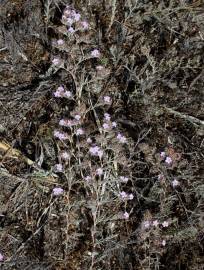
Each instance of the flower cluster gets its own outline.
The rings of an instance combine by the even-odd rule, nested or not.
[[[54,96],[59,98],[63,98],[64,97],[69,99],[72,98],[72,93],[70,91],[66,91],[63,86],[59,86],[54,93]]]

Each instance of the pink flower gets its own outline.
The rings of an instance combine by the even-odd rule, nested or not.
[[[68,152],[64,152],[61,154],[61,158],[65,160],[71,159],[70,158],[70,156]]]
[[[127,220],[128,218],[129,220],[129,213],[125,212],[123,214],[123,218]]]
[[[100,53],[98,49],[94,49],[91,53],[91,56],[94,57],[99,58],[100,57]]]
[[[180,185],[179,180],[178,182],[175,178],[172,182],[172,185],[174,188]]]
[[[55,168],[57,172],[62,172],[63,170],[62,164],[57,164],[56,163]]]
[[[166,163],[169,165],[173,162],[172,161],[171,157],[166,157],[165,162]]]
[[[54,196],[58,196],[62,194],[63,194],[64,190],[62,188],[58,187],[57,187],[53,189],[53,194]]]
[[[72,33],[76,32],[75,31],[73,27],[69,27],[68,32]]]
[[[159,223],[157,220],[154,220],[152,224],[153,224],[154,227],[158,227]]]
[[[102,168],[98,168],[96,171],[96,175],[100,176],[103,175],[103,169]]]
[[[1,263],[4,259],[4,257],[2,253],[0,253],[0,261]]]
[[[121,182],[126,183],[127,183],[129,179],[127,178],[129,177],[120,176],[119,178]]]
[[[85,21],[82,21],[81,23],[84,30],[88,29],[89,28],[89,24]]]
[[[76,130],[76,134],[77,136],[82,135],[84,134],[84,130],[81,128],[80,128]]]
[[[162,224],[163,227],[168,227],[169,225],[168,221],[164,221]]]
[[[126,137],[122,135],[120,133],[117,135],[117,139],[118,139],[120,143],[126,143],[127,141]]]
[[[64,40],[63,39],[59,39],[58,41],[57,39],[57,44],[60,46],[64,44]]]
[[[104,100],[105,103],[109,104],[113,101],[112,100],[110,96],[104,96],[103,100]]]
[[[60,64],[60,59],[58,58],[54,58],[52,61],[53,65],[57,65],[56,66]]]

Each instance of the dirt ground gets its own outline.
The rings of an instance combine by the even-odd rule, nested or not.
[[[203,162],[204,108],[203,103],[204,83],[204,5],[201,1],[169,0],[157,1],[133,0],[99,1],[27,0],[1,0],[0,6],[0,182],[0,251],[5,258],[0,264],[0,269],[32,269],[75,270],[102,269],[124,270],[155,269],[180,269],[199,270],[204,269],[204,213],[203,203],[204,193]],[[71,73],[61,69],[51,72],[50,67],[55,56],[60,55],[72,70],[76,60],[70,60],[82,50],[86,51],[90,47],[99,47],[103,54],[104,73],[98,83],[89,85],[92,101],[97,100],[103,94],[110,94],[114,100],[108,110],[118,124],[121,130],[131,141],[131,149],[128,156],[131,161],[131,183],[127,185],[127,191],[134,192],[134,198],[127,206],[130,216],[129,220],[118,222],[116,231],[117,241],[102,245],[100,258],[90,269],[89,252],[92,247],[91,232],[92,220],[89,209],[83,203],[87,198],[83,189],[76,183],[69,199],[58,198],[53,202],[51,192],[56,183],[68,188],[61,173],[54,174],[52,170],[57,161],[58,144],[53,136],[53,132],[63,111],[60,106],[68,107],[68,112],[74,110],[74,104],[56,100],[52,93],[59,85],[64,84],[73,90],[83,76],[91,80],[94,76],[95,60],[80,61],[74,81]],[[62,24],[60,20],[63,10],[67,4],[71,5],[88,19],[93,29],[90,36],[68,42],[67,53],[53,45],[53,41],[63,37]],[[140,228],[145,221],[156,219],[167,220],[172,224],[163,230],[147,232]],[[173,159],[173,166],[167,167],[161,164],[159,155],[163,150]],[[86,124],[87,129],[91,130],[98,127],[90,114]],[[180,182],[179,186],[175,189],[168,183],[175,178]],[[71,211],[70,225],[67,230],[66,210]],[[83,98],[88,107],[88,90]],[[74,205],[71,209],[64,207],[65,203]],[[165,238],[166,245],[158,244]],[[72,235],[67,243],[67,234]],[[164,179],[157,180],[160,174]]]

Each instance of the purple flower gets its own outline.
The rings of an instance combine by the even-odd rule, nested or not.
[[[77,115],[74,116],[74,117],[78,122],[81,118],[81,116],[77,114]]]
[[[162,224],[163,227],[168,227],[169,225],[168,221],[164,221]]]
[[[56,66],[60,64],[60,59],[58,58],[54,58],[52,61],[53,65],[57,65]]]
[[[91,144],[92,143],[92,139],[91,138],[87,138],[87,143]]]
[[[79,13],[74,12],[73,15],[74,20],[77,22],[80,20],[81,16]]]
[[[2,253],[0,253],[0,261],[1,263],[4,259],[4,257]]]
[[[62,159],[66,160],[70,159],[70,156],[68,152],[62,152],[61,157]]]
[[[121,193],[120,191],[120,196],[122,199],[126,199],[128,196],[128,194],[126,192],[122,191]]]
[[[126,143],[127,141],[126,137],[122,135],[120,133],[117,135],[117,139],[118,139],[120,143]]]
[[[89,28],[89,24],[85,21],[82,21],[81,23],[84,30],[88,29]]]
[[[152,224],[153,224],[154,227],[158,227],[159,223],[158,220],[154,220]]]
[[[64,44],[64,40],[63,39],[59,39],[58,41],[57,39],[57,44],[60,46]]]
[[[143,224],[144,228],[147,229],[149,228],[151,224],[150,223],[149,221],[145,221]]]
[[[172,181],[172,185],[174,188],[180,185],[179,181],[175,179]]]
[[[72,18],[67,18],[67,23],[70,25],[72,25],[74,21]]]
[[[103,154],[103,151],[97,146],[93,146],[91,147],[90,147],[89,151],[91,155],[100,157],[101,158]]]
[[[96,175],[100,176],[103,175],[103,169],[102,168],[98,168],[96,171]]]
[[[80,128],[76,130],[76,134],[77,136],[82,135],[84,134],[84,130],[81,128]]]
[[[110,121],[111,117],[110,118],[110,114],[106,113],[104,114],[104,118],[106,121]]]
[[[165,152],[161,152],[160,154],[161,158],[165,158],[166,157],[166,153]]]
[[[94,57],[99,58],[100,57],[100,53],[98,49],[94,49],[91,53],[91,56]]]
[[[105,103],[109,104],[113,101],[112,100],[110,96],[104,96],[103,100],[104,100]]]
[[[166,157],[165,162],[166,163],[169,165],[173,162],[172,161],[171,157]]]
[[[72,33],[76,32],[75,31],[73,27],[69,27],[68,32]]]
[[[69,98],[73,97],[72,96],[72,93],[69,91],[65,91],[64,93],[64,97]]]
[[[116,122],[112,122],[112,126],[113,128],[117,127],[117,123]]]
[[[102,125],[105,130],[108,130],[110,128],[108,124],[106,123],[105,123]]]
[[[53,189],[53,194],[54,196],[58,196],[62,194],[63,194],[64,190],[62,188],[58,187],[57,187]]]
[[[92,178],[91,179],[91,175],[90,177],[89,175],[84,178],[84,179],[86,182],[90,182]]]
[[[57,164],[56,163],[55,168],[57,172],[62,172],[63,171],[63,167],[62,164]]]
[[[125,212],[123,214],[123,218],[127,220],[128,218],[129,220],[129,213]]]
[[[129,177],[120,176],[119,178],[121,182],[126,183],[127,183],[129,179],[127,178]]]
[[[59,131],[55,130],[54,132],[54,136],[59,139],[62,140],[66,140],[68,138],[67,134],[63,133]]]

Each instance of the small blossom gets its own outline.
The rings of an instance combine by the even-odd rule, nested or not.
[[[84,134],[84,130],[81,128],[80,128],[76,130],[76,134],[77,136],[82,135]]]
[[[93,57],[97,57],[96,58],[100,57],[100,53],[98,49],[94,49],[91,53],[92,58]]]
[[[125,212],[123,214],[123,218],[127,220],[128,218],[129,220],[129,213]]]
[[[103,100],[104,100],[105,103],[109,104],[113,101],[112,100],[110,96],[104,96]]]
[[[62,172],[63,171],[63,167],[62,164],[57,164],[56,163],[55,168],[57,172]]]
[[[91,179],[91,175],[90,177],[89,175],[84,178],[84,179],[86,182],[90,182],[92,178]]]
[[[64,152],[61,154],[61,158],[65,160],[71,159],[70,158],[70,156],[68,152]]]
[[[128,177],[120,176],[119,178],[121,182],[126,183],[128,182],[129,178]]]
[[[77,22],[80,20],[81,16],[79,13],[74,12],[73,15],[74,20]]]
[[[172,161],[171,157],[166,157],[165,162],[166,163],[169,165],[173,162]]]
[[[57,66],[58,65],[60,64],[60,59],[58,58],[54,58],[52,61],[53,64]]]
[[[180,185],[179,181],[175,179],[172,181],[172,185],[174,188]]]
[[[73,24],[74,20],[71,18],[67,18],[67,22],[70,26]],[[73,27],[69,27],[71,28]]]
[[[110,128],[108,124],[106,123],[105,123],[102,125],[105,130],[108,130]]]
[[[69,98],[73,97],[72,96],[72,93],[69,91],[65,91],[64,93],[64,97]]]
[[[54,130],[56,131],[54,131],[54,136],[59,139],[62,140],[66,140],[68,138],[67,134],[63,133],[59,131]]]
[[[166,153],[164,151],[160,153],[161,158],[165,158],[166,157]]]
[[[112,126],[113,128],[117,127],[117,123],[116,122],[112,122]]]
[[[0,261],[1,263],[4,259],[4,257],[2,253],[0,253]]]
[[[103,175],[103,169],[102,168],[99,168],[96,170],[96,174],[99,176]]]
[[[87,143],[91,144],[92,143],[92,139],[90,138],[91,137],[87,138]]]
[[[88,29],[89,28],[89,24],[85,21],[82,21],[81,23],[84,30]]]
[[[74,117],[78,122],[81,118],[81,116],[77,114],[77,115],[74,116]]]
[[[98,152],[98,157],[101,158],[102,158],[103,154],[103,152],[104,151],[100,150]]]
[[[164,246],[166,246],[166,240],[162,240],[162,241],[161,245]]]
[[[58,41],[57,39],[57,44],[60,46],[64,44],[64,40],[63,39],[59,39]]]
[[[145,229],[148,229],[150,226],[150,222],[149,221],[145,221],[143,224]]]
[[[126,192],[122,191],[121,193],[120,191],[120,196],[122,199],[126,199],[128,196],[128,194]]]
[[[128,195],[129,200],[133,200],[134,196],[132,193],[130,195],[129,193],[129,197]]]
[[[128,142],[127,141],[126,137],[120,134],[120,133],[117,135],[117,140],[118,138],[119,142],[124,143]]]
[[[66,9],[64,12],[64,15],[69,16],[71,12],[71,10],[70,9]]]
[[[152,224],[153,224],[154,227],[158,227],[159,223],[158,220],[154,220]]]
[[[106,113],[104,114],[104,118],[106,121],[110,121],[111,117],[110,118],[110,114]]]
[[[103,70],[104,67],[102,65],[98,65],[97,67],[96,65],[96,69],[99,71]]]
[[[59,121],[59,125],[62,126],[66,126],[66,120],[62,119]]]
[[[168,227],[169,225],[168,221],[164,221],[162,224],[163,227]]]
[[[69,27],[68,32],[72,33],[76,32],[75,31],[73,27]]]
[[[54,196],[58,196],[62,194],[63,194],[64,190],[62,188],[58,187],[57,187],[53,189],[53,194]]]

